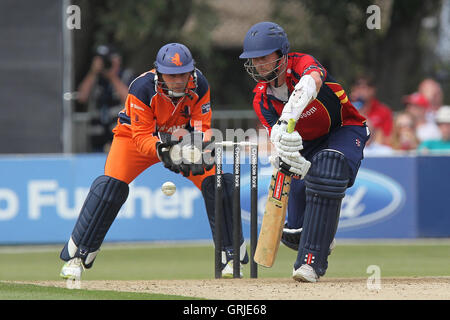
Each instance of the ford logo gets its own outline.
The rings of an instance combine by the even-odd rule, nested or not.
[[[346,195],[342,202],[339,226],[340,231],[343,229],[348,230],[380,222],[390,218],[401,209],[405,201],[405,191],[399,184],[390,177],[368,169],[360,168],[354,185],[346,191]],[[268,187],[273,170],[271,166],[260,168],[258,178],[258,223],[261,224],[267,198]],[[250,223],[250,196],[249,185],[250,179],[249,174],[243,174],[241,184],[242,222]]]
[[[393,215],[398,212],[405,202],[405,191],[399,184],[390,177],[368,169],[360,168],[355,183],[351,188],[347,190],[346,195],[342,202],[340,219],[339,224],[339,229],[347,229],[370,225],[370,224],[377,223],[389,218]]]

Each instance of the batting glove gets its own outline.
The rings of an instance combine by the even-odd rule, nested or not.
[[[304,179],[311,165],[311,163],[298,153],[298,157],[284,157],[280,156],[279,159],[279,166],[286,171],[292,173],[290,174],[296,175],[300,177],[300,179]]]

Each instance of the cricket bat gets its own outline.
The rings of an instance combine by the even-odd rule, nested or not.
[[[259,236],[254,256],[254,261],[260,265],[266,267],[272,267],[276,257],[280,242],[283,228],[285,220],[291,181],[291,175],[287,174],[280,169],[274,169],[271,179],[268,197]],[[287,131],[290,133],[293,132],[296,123],[294,119],[289,119]]]

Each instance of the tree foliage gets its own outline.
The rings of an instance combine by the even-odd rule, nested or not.
[[[347,90],[357,74],[371,73],[377,82],[379,97],[395,109],[399,109],[401,96],[414,90],[424,73],[424,64],[430,51],[424,49],[430,44],[423,40],[422,19],[439,11],[442,0],[319,0],[272,0],[273,12],[269,13],[271,20],[280,24],[287,31],[292,50],[309,53],[316,57]],[[215,104],[239,107],[250,104],[251,94],[254,84],[245,73],[238,57],[242,48],[218,47],[212,42],[212,31],[218,22],[211,0],[131,0],[127,1],[111,0],[75,0],[74,3],[81,6],[83,17],[83,27],[75,47],[77,71],[83,73],[87,70],[93,45],[101,43],[113,43],[122,51],[126,64],[138,73],[151,68],[158,49],[167,42],[182,42],[190,48],[200,69],[205,73],[210,83]],[[369,6],[374,4],[381,8],[381,29],[369,30],[366,23],[369,15],[366,11]]]
[[[378,89],[378,96],[396,110],[401,107],[400,99],[402,95],[415,89],[424,73],[421,67],[425,45],[418,40],[422,31],[422,19],[438,11],[441,4],[440,0],[423,1],[419,0],[381,0],[377,1],[367,0],[351,0],[343,1],[323,0],[319,1],[311,0],[278,0],[275,6],[274,15],[285,28],[294,47],[312,54],[327,67],[332,74],[348,88],[356,76],[362,74],[371,74],[375,79]],[[369,29],[366,23],[369,16],[366,10],[369,6],[375,4],[381,8],[381,29]],[[293,6],[301,6],[303,12],[302,19],[296,19],[296,10],[289,10]]]
[[[129,66],[136,70],[143,71],[153,65],[154,58],[159,48],[163,45],[170,42],[182,42],[195,51],[199,55],[206,56],[210,53],[211,41],[209,32],[215,25],[214,13],[211,9],[206,0],[185,0],[181,1],[173,0],[153,0],[149,1],[135,0],[124,1],[116,0],[99,0],[93,1],[77,0],[84,15],[84,21],[88,27],[87,33],[92,33],[93,37],[84,40],[89,41],[92,47],[99,44],[106,43],[115,45],[122,53]]]

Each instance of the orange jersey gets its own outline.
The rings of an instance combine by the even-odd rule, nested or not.
[[[116,136],[126,136],[131,138],[139,152],[145,155],[154,156],[156,153],[156,143],[159,139],[154,134],[158,132],[163,132],[172,133],[178,129],[196,130],[204,132],[210,128],[211,124],[210,91],[209,85],[206,79],[200,71],[196,68],[197,80],[197,86],[189,90],[189,94],[181,98],[174,104],[171,99],[164,95],[156,92],[161,89],[156,88],[155,83],[156,71],[152,70],[144,73],[138,77],[131,83],[125,104],[125,108],[119,113],[118,124],[113,130]],[[194,80],[191,75],[190,83]]]

